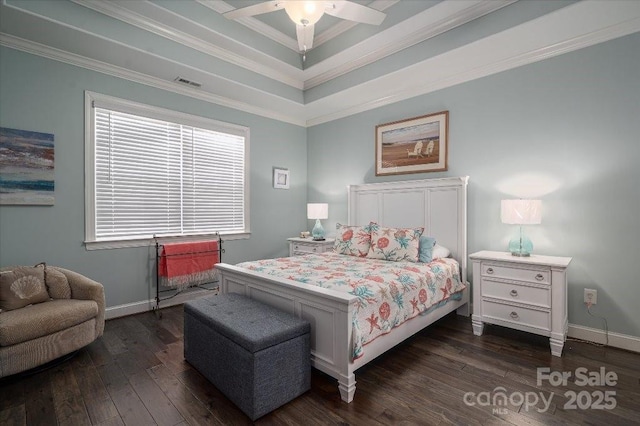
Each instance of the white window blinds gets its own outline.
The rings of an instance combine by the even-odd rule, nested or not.
[[[245,232],[245,136],[236,131],[230,133],[163,120],[102,107],[94,105],[95,203],[95,241],[107,240],[147,238],[154,236],[175,236],[214,233]]]

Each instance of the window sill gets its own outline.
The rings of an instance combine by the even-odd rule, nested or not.
[[[157,240],[154,238],[147,238],[143,239],[131,239],[100,241],[85,241],[84,243],[87,251],[124,248],[141,247],[146,247],[153,246]],[[157,241],[160,243],[196,241],[216,237],[216,234],[207,234],[205,235],[179,236],[171,237],[158,237]],[[238,233],[220,234],[220,238],[224,241],[247,239],[250,237],[250,231]]]

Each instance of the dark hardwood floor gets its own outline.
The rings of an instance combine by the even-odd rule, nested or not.
[[[640,424],[640,354],[568,340],[561,358],[551,356],[547,338],[488,325],[482,338],[472,335],[470,319],[451,314],[362,368],[356,373],[357,387],[354,401],[350,404],[341,402],[335,380],[313,369],[311,391],[258,420],[255,424],[274,425],[310,425],[483,424],[549,425],[562,424],[625,425]],[[182,305],[164,309],[160,320],[151,312],[107,321],[104,336],[63,363],[32,375],[6,378],[0,382],[0,425],[184,425],[251,424],[250,420],[183,359],[183,320]],[[562,373],[572,373],[566,384],[555,385],[553,380],[538,381],[537,368],[548,367],[554,379]],[[601,373],[617,375],[616,385],[600,386],[585,380]]]

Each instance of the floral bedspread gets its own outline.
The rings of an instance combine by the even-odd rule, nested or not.
[[[280,278],[290,279],[299,282],[339,291],[357,296],[354,302],[355,314],[352,321],[353,333],[353,360],[363,356],[363,346],[382,335],[389,333],[393,328],[433,307],[439,306],[452,298],[459,298],[465,285],[460,278],[460,269],[456,260],[449,258],[435,260],[429,263],[397,262],[356,257],[329,252],[319,254],[271,259],[240,263],[237,266]]]

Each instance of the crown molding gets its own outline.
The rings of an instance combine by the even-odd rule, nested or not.
[[[312,88],[359,68],[372,63],[421,42],[429,39],[485,15],[513,3],[518,0],[502,0],[496,1],[468,0],[466,1],[442,2],[416,15],[365,40],[311,67],[304,70],[304,90]]]
[[[305,123],[303,112],[303,105],[296,105],[287,109],[292,110],[289,114],[281,113],[281,108],[261,107],[244,100],[232,99],[199,89],[181,85],[173,81],[169,81],[72,53],[4,33],[0,33],[0,46],[3,46],[97,72],[152,87],[182,95],[214,104],[242,111],[264,117],[304,127]],[[276,101],[276,97],[265,94],[262,104],[271,105]],[[293,101],[284,102],[292,106]],[[279,98],[277,102],[282,104],[283,100]]]
[[[137,7],[153,7],[173,16],[178,21],[182,21],[192,28],[206,31],[208,35],[207,39],[215,40],[215,43],[207,42],[200,38],[181,30],[175,25],[168,25],[151,19],[124,7],[117,3],[98,0],[69,0],[79,5],[150,32],[206,54],[220,59],[298,89],[303,89],[302,70],[290,65],[234,40],[207,27],[162,8],[149,2],[133,3]],[[218,45],[230,46],[224,49]]]
[[[579,2],[533,20],[391,73],[304,105],[256,90],[235,94],[235,99],[197,89],[47,46],[0,32],[0,45],[149,86],[241,111],[300,126],[313,126],[384,106],[531,63],[540,61],[640,31],[640,2],[616,1],[607,2]]]
[[[198,23],[177,15],[150,2],[119,3],[96,0],[69,0],[79,5],[171,40],[183,45],[298,89],[306,90],[362,67],[443,32],[507,5],[517,0],[502,0],[494,1],[472,0],[449,2],[442,2],[401,23],[386,30],[381,33],[303,71],[216,32]],[[154,8],[148,10],[156,12],[161,11],[175,18],[174,22],[169,23],[153,20],[123,6],[122,4],[140,8]],[[219,13],[234,9],[224,1],[196,0],[201,4]],[[186,24],[191,30],[198,29],[206,31],[207,39],[215,40],[215,44],[181,30],[180,23]],[[377,0],[371,4],[378,9],[383,9],[395,4],[399,0]],[[247,18],[262,26],[288,37],[254,18]],[[297,52],[297,41],[290,39],[294,45]],[[24,11],[13,5],[8,6],[17,10]],[[345,24],[350,22],[344,21],[336,25]],[[50,18],[37,15],[44,19]]]
[[[452,2],[442,2],[396,25],[313,66],[302,71],[303,91],[312,88],[398,52],[402,50],[513,3],[518,0],[498,0],[494,1],[476,0],[465,0]],[[249,17],[236,20],[244,25],[298,52],[297,41],[254,18]],[[314,38],[314,48],[326,42],[357,25],[355,22],[342,20]],[[219,13],[223,13],[236,8],[221,0],[196,0],[201,4]],[[386,10],[400,0],[376,0],[367,6],[381,11]],[[97,1],[95,0],[71,0],[75,1]]]
[[[640,31],[640,2],[630,2],[622,0],[614,0],[607,2],[579,2],[533,20],[383,76],[352,87],[305,105],[307,128],[394,103],[535,62],[540,61]]]

